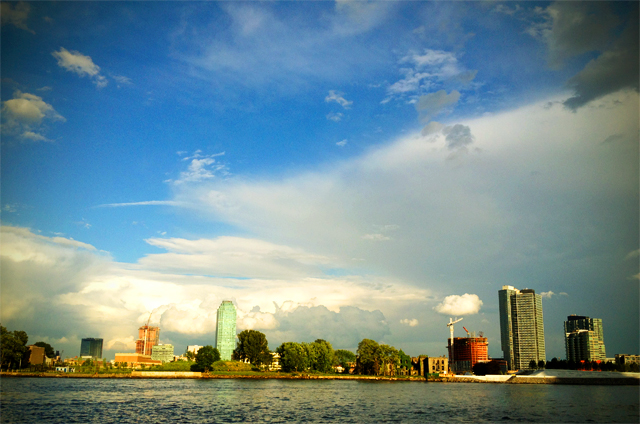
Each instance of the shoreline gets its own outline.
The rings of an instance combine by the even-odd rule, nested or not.
[[[236,379],[263,380],[268,379],[291,380],[337,380],[360,381],[402,382],[443,383],[469,383],[492,384],[553,384],[576,385],[613,385],[640,386],[640,379],[634,376],[582,377],[556,377],[504,376],[500,378],[486,378],[475,376],[466,376],[435,378],[410,378],[360,375],[314,375],[310,374],[294,375],[276,375],[272,374],[258,375],[243,375],[207,374],[195,372],[147,371],[134,371],[130,373],[110,374],[50,373],[34,373],[0,372],[0,377],[21,378],[95,378],[118,379]]]

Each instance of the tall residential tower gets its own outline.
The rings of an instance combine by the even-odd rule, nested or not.
[[[564,323],[566,356],[567,360],[576,362],[583,361],[606,361],[605,347],[603,339],[602,319],[592,318],[584,316],[570,315]]]
[[[543,322],[542,303],[541,296],[536,294],[534,290],[530,289],[519,290],[512,286],[503,286],[499,293],[499,303],[501,338],[502,350],[509,370],[516,370],[528,368],[531,360],[538,362],[546,359]]]
[[[236,346],[236,320],[237,316],[236,309],[232,302],[224,300],[217,311],[216,347],[220,354],[221,360],[225,361],[229,361]]]

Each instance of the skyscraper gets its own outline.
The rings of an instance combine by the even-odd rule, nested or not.
[[[102,358],[103,338],[83,338],[81,341],[81,348],[80,357],[86,356],[90,356],[97,359]]]
[[[527,369],[532,359],[536,362],[546,359],[545,349],[542,304],[541,296],[536,294],[534,290],[530,289],[519,290],[512,286],[503,286],[499,293],[499,300],[501,343],[504,358],[507,362],[509,370]]]
[[[566,358],[575,362],[582,361],[602,361],[606,360],[605,346],[603,339],[602,319],[592,318],[584,316],[570,315],[564,323],[565,337]]]
[[[221,359],[226,361],[231,360],[232,353],[236,346],[236,320],[237,316],[236,309],[232,302],[224,300],[217,311],[216,347],[220,354]]]

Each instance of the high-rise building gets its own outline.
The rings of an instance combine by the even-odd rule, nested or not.
[[[565,337],[566,358],[575,362],[582,361],[602,361],[606,360],[605,346],[603,339],[602,319],[592,318],[584,316],[570,315],[564,323]]]
[[[229,361],[236,346],[236,322],[237,316],[236,309],[232,302],[224,300],[217,311],[216,347],[220,354],[221,360],[225,361]]]
[[[83,338],[81,341],[81,348],[80,357],[86,357],[90,356],[93,358],[98,359],[102,358],[103,340],[102,338]]]
[[[163,362],[170,362],[174,360],[174,346],[171,344],[159,344],[152,347],[152,351],[151,360],[159,360]]]
[[[153,347],[154,346],[159,344],[159,334],[160,330],[159,327],[155,327],[144,325],[139,328],[139,338],[136,342],[136,353],[144,355],[151,355]]]
[[[453,339],[453,355],[452,357],[451,343],[451,339],[448,339],[449,363],[451,371],[456,372],[471,371],[474,365],[479,362],[488,362],[488,343],[486,337],[457,337]]]
[[[539,362],[546,359],[545,348],[542,305],[542,298],[531,289],[519,290],[512,286],[503,286],[499,293],[499,300],[501,343],[504,358],[507,362],[509,370],[516,370],[528,368],[531,361]]]

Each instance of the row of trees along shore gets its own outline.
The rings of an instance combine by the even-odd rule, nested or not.
[[[300,372],[333,373],[335,368],[340,366],[346,374],[355,362],[354,374],[383,376],[410,375],[412,366],[411,357],[391,346],[368,339],[363,339],[358,345],[356,354],[350,351],[341,349],[334,350],[330,342],[322,339],[318,339],[313,342],[284,342],[275,351],[280,356],[279,363],[283,372]],[[269,369],[273,360],[266,336],[261,332],[254,330],[244,330],[238,336],[238,344],[232,355],[234,361],[248,362],[256,369],[262,370]],[[0,369],[29,368],[24,359],[27,352],[28,335],[23,331],[9,331],[1,325],[1,348]],[[638,364],[617,364],[610,362],[574,362],[554,358],[550,361],[530,362],[529,369],[567,369],[578,370],[638,372]],[[223,366],[217,367],[213,365],[220,362],[219,350],[209,345],[203,347],[196,353],[187,352],[185,355],[189,361],[185,366],[193,371],[208,371],[233,368],[228,362]],[[499,364],[490,362],[475,364],[473,371],[475,375],[500,374]],[[53,358],[55,354],[53,347],[45,342],[36,342],[36,346],[44,347],[47,358]],[[117,364],[114,368],[104,358],[102,364],[103,370],[124,371],[124,364]],[[87,360],[79,370],[89,369],[98,371],[97,361]],[[175,369],[184,370],[185,367],[181,366]]]

